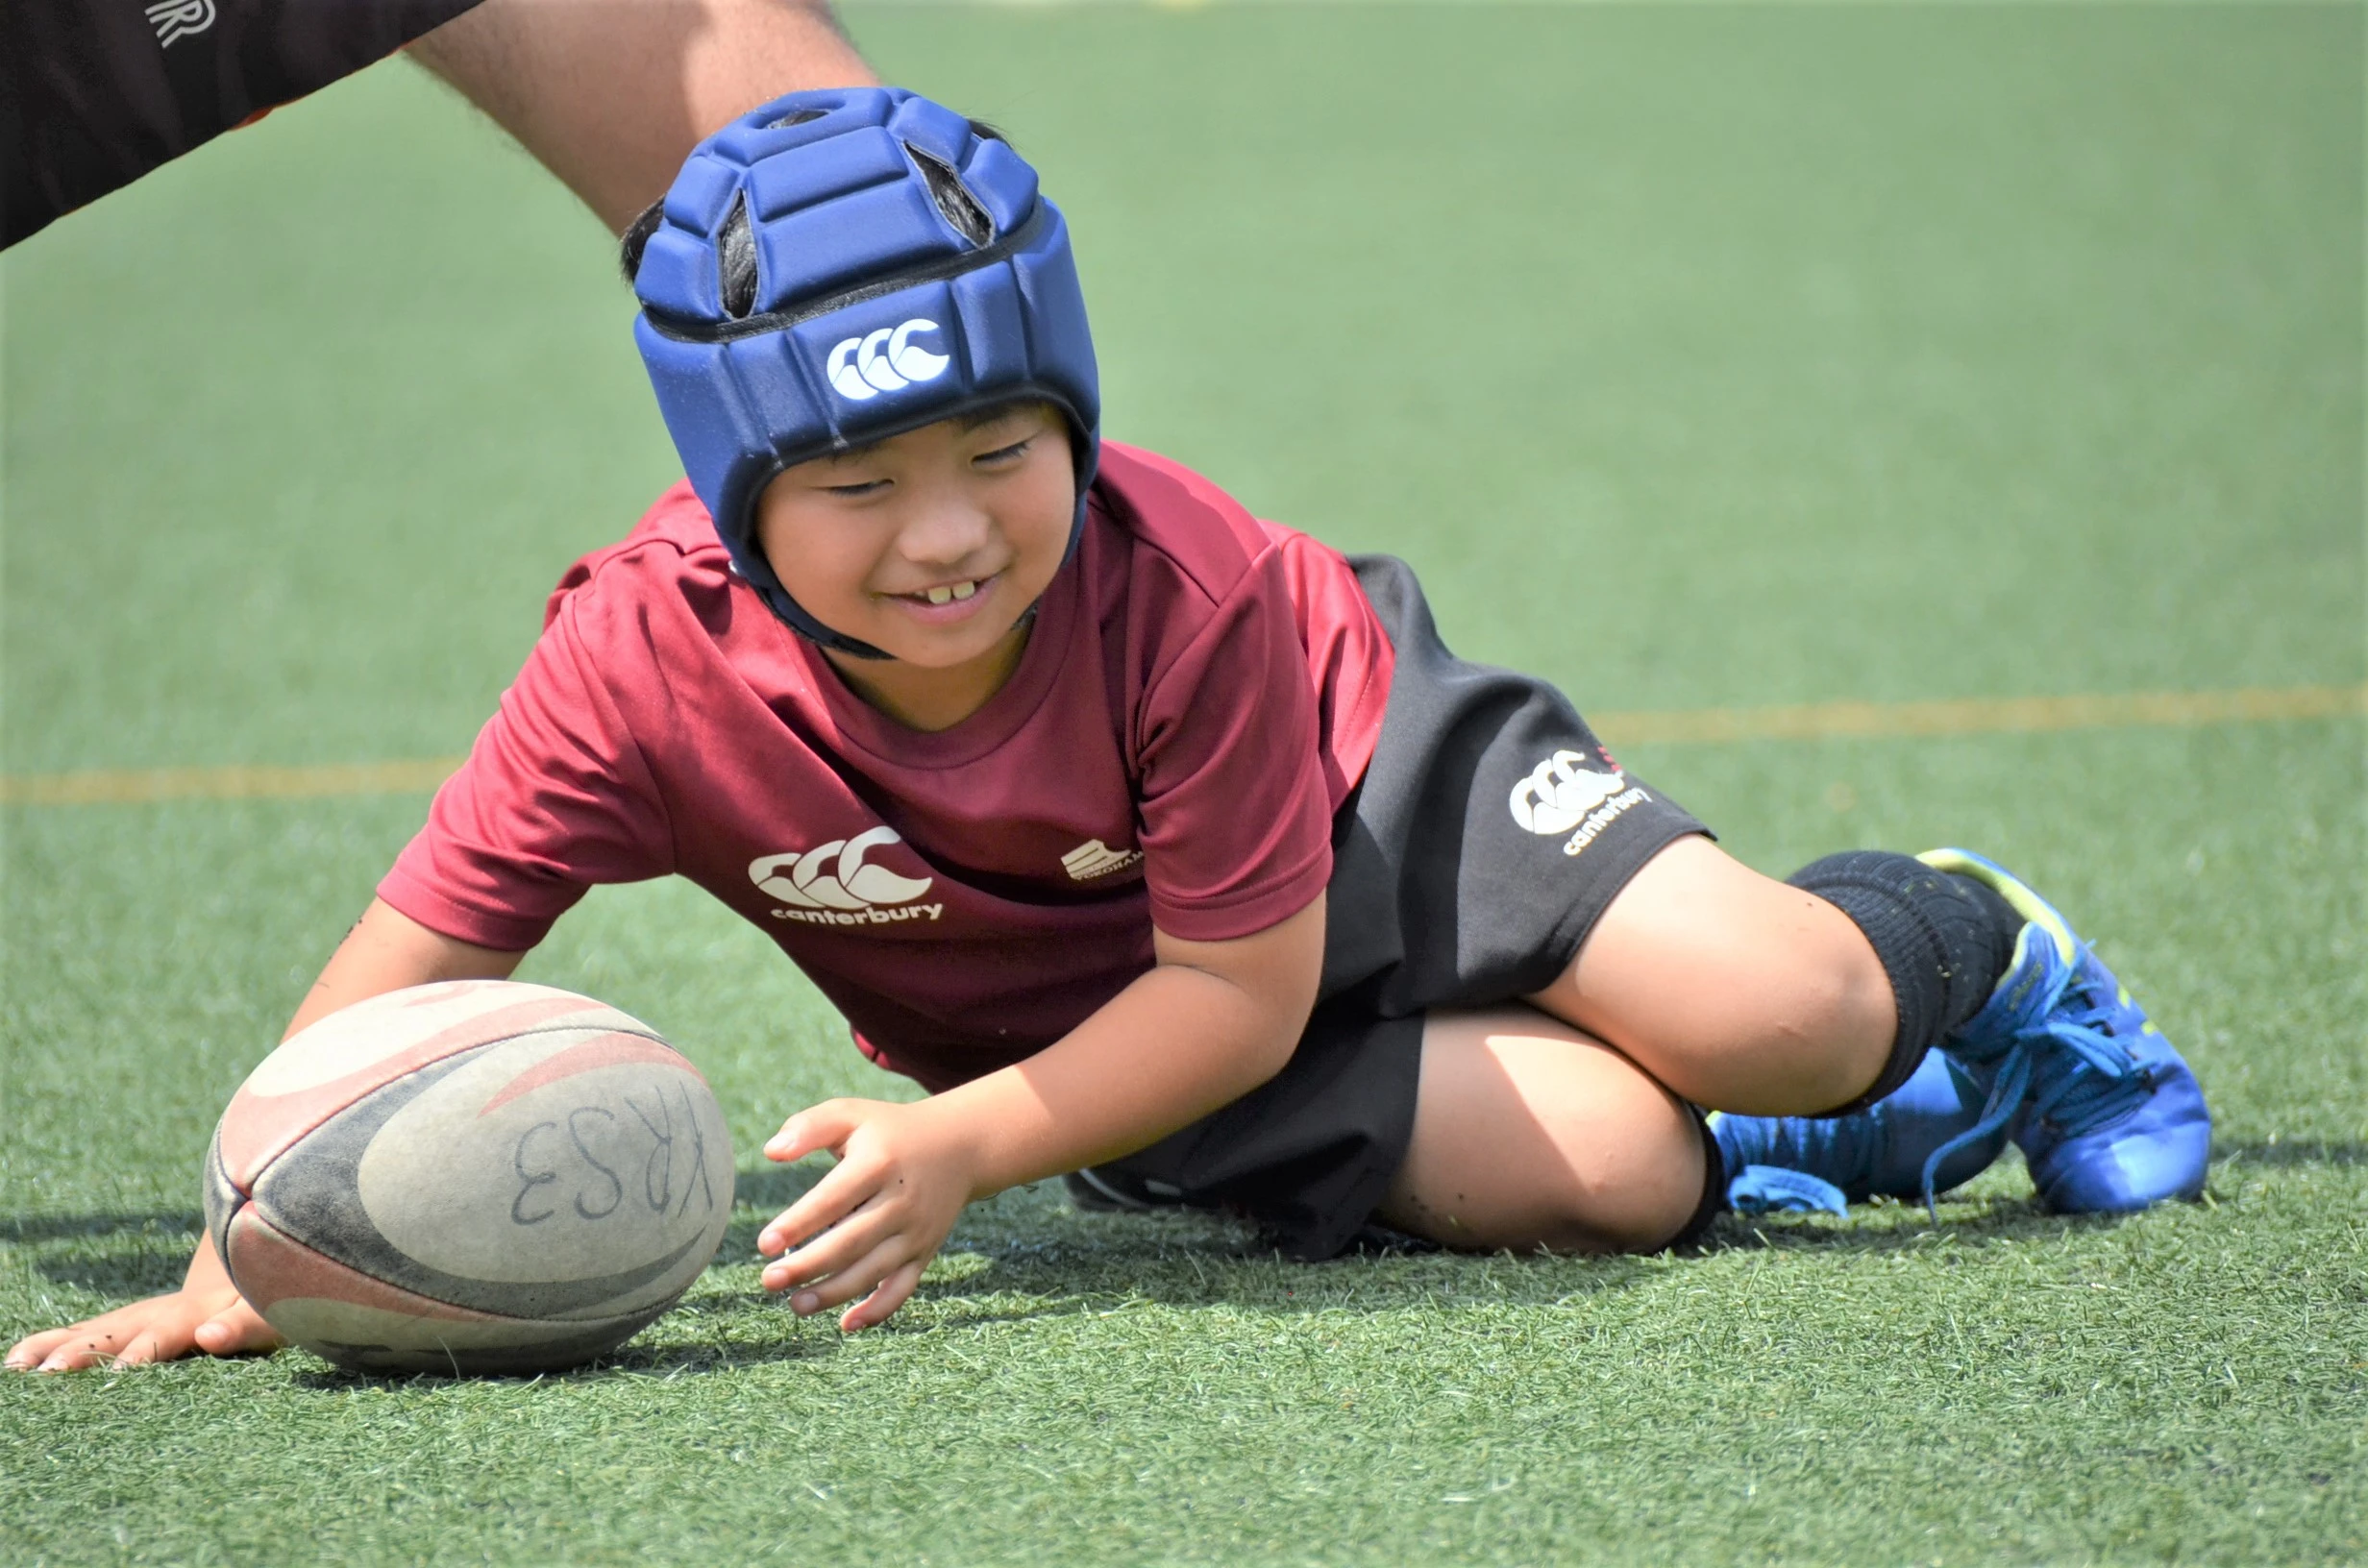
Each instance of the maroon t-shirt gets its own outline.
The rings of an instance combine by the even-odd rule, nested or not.
[[[1393,649],[1344,557],[1311,538],[1258,520],[1191,471],[1147,453],[1105,443],[1081,544],[1042,599],[1029,644],[1007,685],[952,729],[916,732],[873,710],[736,576],[687,483],[668,490],[628,538],[575,564],[550,599],[543,638],[378,893],[387,903],[437,933],[500,950],[530,948],[590,886],[680,873],[770,935],[850,1019],[867,1055],[935,1090],[1021,1060],[1065,1035],[1152,964],[1152,925],[1185,940],[1230,941],[1270,927],[1313,901],[1330,876],[1329,820],[1370,760],[1391,682]]]

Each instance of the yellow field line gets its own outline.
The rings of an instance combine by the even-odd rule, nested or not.
[[[154,802],[181,799],[292,798],[433,791],[462,761],[455,758],[295,767],[256,766],[88,771],[0,777],[0,800],[10,804],[57,805]]]
[[[2368,685],[2244,689],[2197,693],[2153,693],[1886,702],[1848,700],[1760,707],[1590,714],[1590,723],[1608,740],[1625,744],[1712,744],[1753,740],[1862,737],[1926,737],[2138,726],[2179,726],[2368,715]]]
[[[1615,745],[1716,744],[1762,740],[1917,737],[2283,721],[2368,715],[2368,685],[2244,689],[2198,693],[2158,693],[1887,702],[1850,700],[1790,705],[1657,711],[1610,711],[1590,715],[1593,726]],[[0,803],[25,805],[136,803],[184,799],[302,798],[432,791],[459,765],[459,757],[374,763],[292,767],[253,766],[95,771],[0,776]]]

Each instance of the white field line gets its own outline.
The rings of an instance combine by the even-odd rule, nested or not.
[[[1712,744],[1842,738],[1921,738],[2134,727],[2176,727],[2368,716],[2368,684],[2249,689],[2196,693],[2151,693],[1887,702],[1848,700],[1773,706],[1598,712],[1589,716],[1591,724],[1614,746]],[[0,776],[0,804],[35,806],[142,803],[190,799],[304,798],[431,792],[459,766],[461,758],[450,757],[303,767],[255,766],[86,771]]]

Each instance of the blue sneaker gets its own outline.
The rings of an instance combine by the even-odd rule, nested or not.
[[[1984,1116],[1956,1140],[1973,1146],[2003,1126],[2022,1150],[2043,1204],[2060,1213],[2129,1212],[2172,1198],[2194,1199],[2204,1188],[2209,1153],[2210,1116],[2192,1071],[2111,973],[2057,912],[2027,886],[1988,860],[1960,849],[1938,849],[1917,857],[1930,867],[1989,885],[2025,918],[2011,964],[1984,1008],[1941,1047],[1988,1085]],[[1944,1163],[1952,1148],[1944,1143],[1935,1158]]]
[[[2004,1115],[1979,1136],[1968,1137],[1986,1118],[1991,1080],[1935,1050],[1901,1088],[1863,1111],[1839,1117],[1754,1117],[1716,1113],[1709,1119],[1730,1177],[1728,1203],[1739,1213],[1815,1209],[1841,1213],[1840,1200],[1862,1201],[1872,1195],[1922,1198],[1930,1209],[1938,1193],[1961,1185],[1987,1167],[2002,1153],[2009,1137]],[[1831,1200],[1780,1179],[1781,1173],[1800,1173],[1835,1188]]]

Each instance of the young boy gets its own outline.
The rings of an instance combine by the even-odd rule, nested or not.
[[[2053,1208],[2124,1211],[2201,1189],[2209,1122],[2192,1075],[2060,918],[2007,872],[1967,853],[1836,855],[1779,884],[1726,858],[1690,815],[1623,771],[1550,686],[1452,657],[1403,563],[1345,557],[1246,512],[1205,480],[1152,454],[1100,442],[1095,361],[1063,219],[995,134],[899,89],[793,94],[720,131],[626,238],[640,346],[688,474],[622,543],[579,562],[554,593],[540,645],[289,1027],[380,992],[436,979],[506,976],[590,884],[682,873],[766,931],[847,1016],[866,1055],[933,1090],[918,1104],[837,1100],[793,1115],[765,1150],[776,1161],[831,1150],[837,1166],[761,1233],[765,1286],[858,1330],[895,1312],[970,1200],[1062,1172],[1088,1202],[1221,1206],[1257,1217],[1294,1257],[1330,1257],[1372,1218],[1458,1249],[1658,1250],[1695,1236],[1726,1202],[1761,1207],[1950,1187],[2017,1141]],[[183,1290],[22,1341],[8,1364],[47,1369],[271,1344],[202,1241]]]

